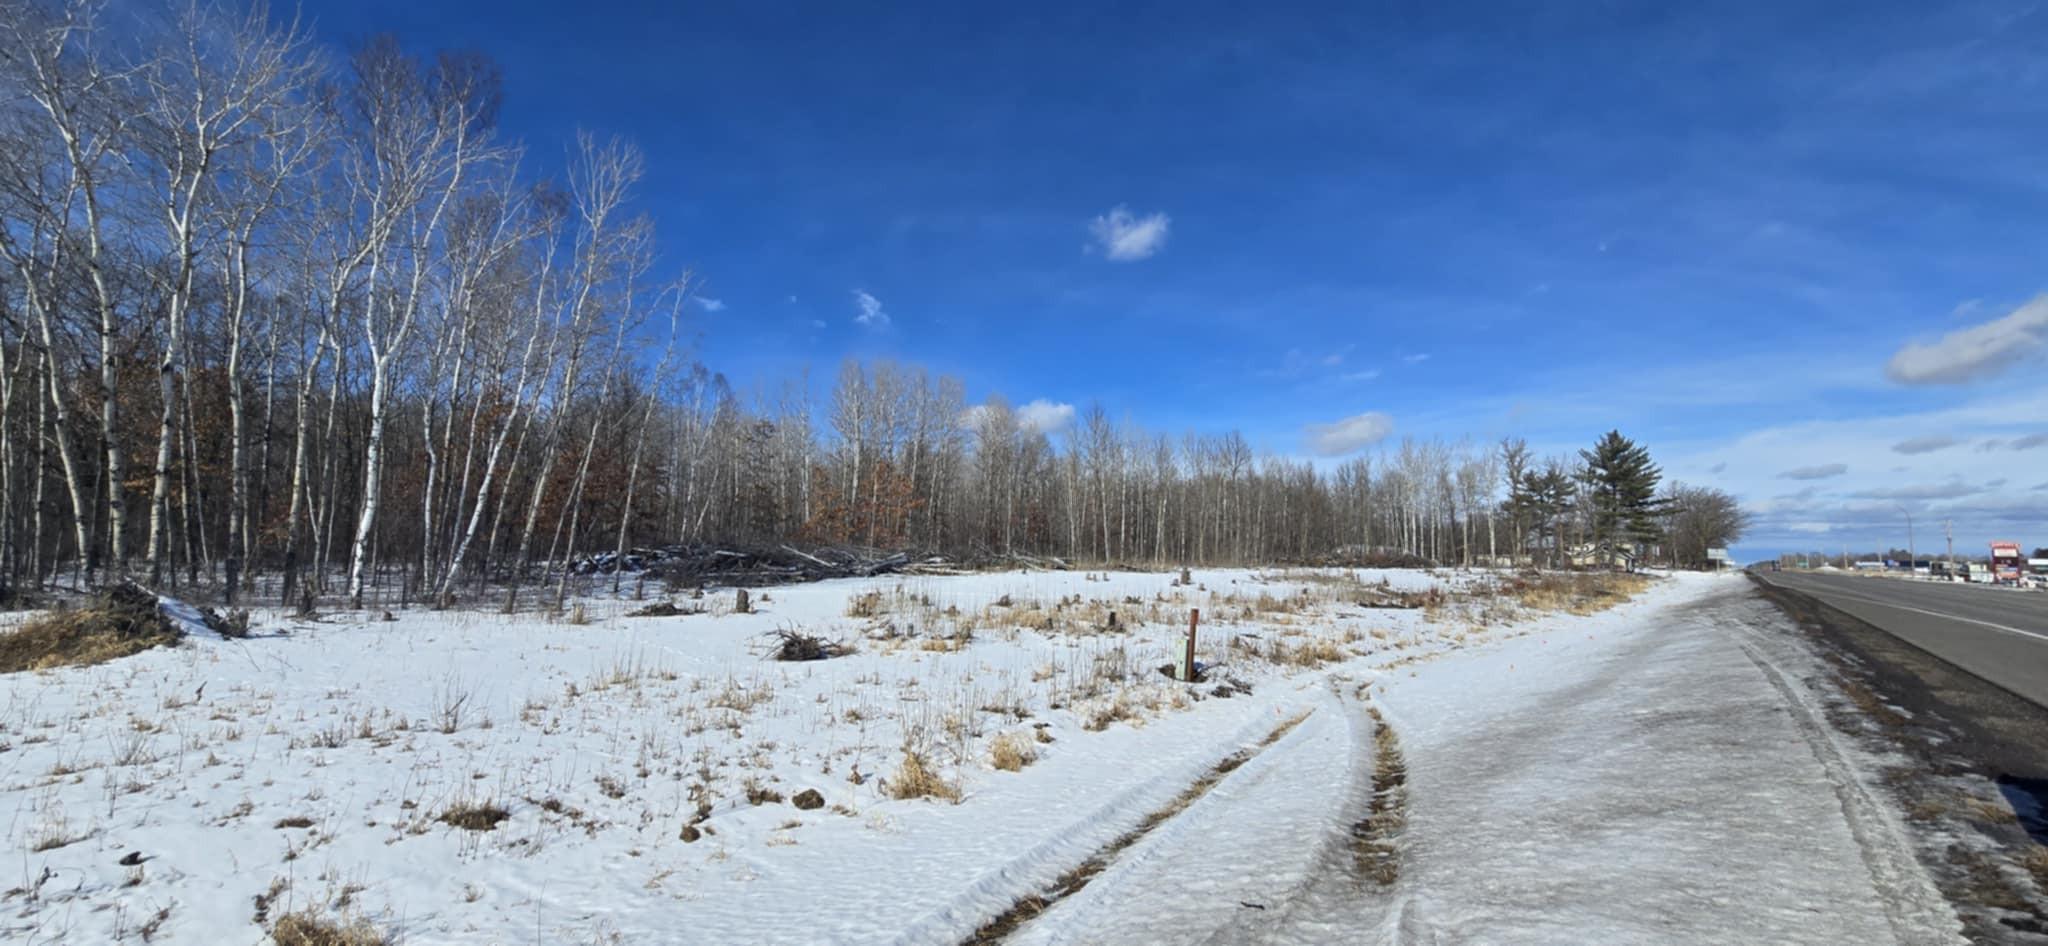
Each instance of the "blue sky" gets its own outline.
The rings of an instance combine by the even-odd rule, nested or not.
[[[417,48],[475,47],[504,65],[507,129],[550,163],[578,127],[630,136],[650,155],[643,204],[659,220],[667,266],[694,268],[718,310],[699,312],[703,359],[745,391],[799,375],[828,380],[843,357],[892,357],[965,378],[971,397],[1087,405],[1166,431],[1238,429],[1274,453],[1322,457],[1358,441],[1319,430],[1490,439],[1517,433],[1546,451],[1573,449],[1613,426],[1647,444],[1672,476],[1735,491],[1760,515],[1744,553],[1902,543],[1909,511],[1924,549],[1952,517],[1960,551],[1997,536],[2048,546],[2048,442],[2045,311],[2022,307],[2048,284],[2048,12],[2020,3],[1664,4],[1001,5],[677,4],[374,1],[307,5],[323,39],[337,45],[389,30]]]

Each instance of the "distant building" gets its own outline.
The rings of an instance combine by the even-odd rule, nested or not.
[[[1568,560],[1572,566],[1581,568],[1596,567],[1607,567],[1633,570],[1637,565],[1638,557],[1633,550],[1607,543],[1574,546],[1567,549]]]

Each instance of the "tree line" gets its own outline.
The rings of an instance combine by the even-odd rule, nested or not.
[[[1741,512],[1724,493],[1658,484],[1630,454],[1535,461],[1524,446],[1413,440],[1327,468],[1255,451],[1239,433],[1172,436],[1113,421],[1099,406],[1059,431],[995,398],[969,405],[961,381],[890,363],[845,364],[823,405],[802,382],[743,399],[685,345],[689,276],[657,271],[653,223],[633,205],[645,158],[627,141],[579,134],[558,176],[533,174],[523,145],[500,134],[501,82],[495,65],[474,53],[415,54],[388,37],[333,56],[271,10],[177,7],[137,28],[81,0],[0,0],[0,591],[133,575],[156,584],[277,577],[283,598],[307,591],[361,601],[366,589],[397,580],[408,594],[445,599],[488,581],[566,585],[572,561],[636,546],[687,542],[864,544],[975,556],[1052,555],[1109,562],[1211,563],[1309,559],[1343,549],[1395,552],[1450,563],[1543,557],[1591,540],[1655,544],[1685,563],[1741,532]]]

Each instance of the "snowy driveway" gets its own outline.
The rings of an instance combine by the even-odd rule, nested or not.
[[[1203,901],[1240,908],[1223,926],[1175,923],[1169,886],[1155,887],[1150,899],[1108,898],[1049,912],[1025,940],[1107,942],[1097,934],[1148,922],[1155,942],[1603,943],[1959,943],[1959,924],[1906,845],[1898,817],[1862,773],[1874,768],[1825,722],[1802,680],[1813,667],[1778,612],[1737,579],[1682,578],[1599,620],[1372,677],[1373,701],[1397,734],[1408,767],[1397,879],[1385,887],[1348,867],[1351,847],[1333,844],[1315,881],[1284,904],[1261,902],[1268,858],[1289,865],[1303,856],[1301,839],[1281,831],[1266,845],[1231,827],[1271,820],[1270,809],[1193,811],[1208,827],[1187,833],[1185,858],[1156,850],[1130,866],[1168,885],[1174,876],[1239,878],[1237,889],[1205,883]],[[1294,803],[1320,820],[1320,796],[1348,794],[1325,765],[1292,785]],[[1269,790],[1251,793],[1265,806],[1288,804]]]

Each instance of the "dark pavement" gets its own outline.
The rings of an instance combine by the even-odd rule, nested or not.
[[[1767,582],[1811,596],[2039,706],[2048,707],[2048,594],[1983,586],[1843,574],[1762,571],[1756,576]]]

